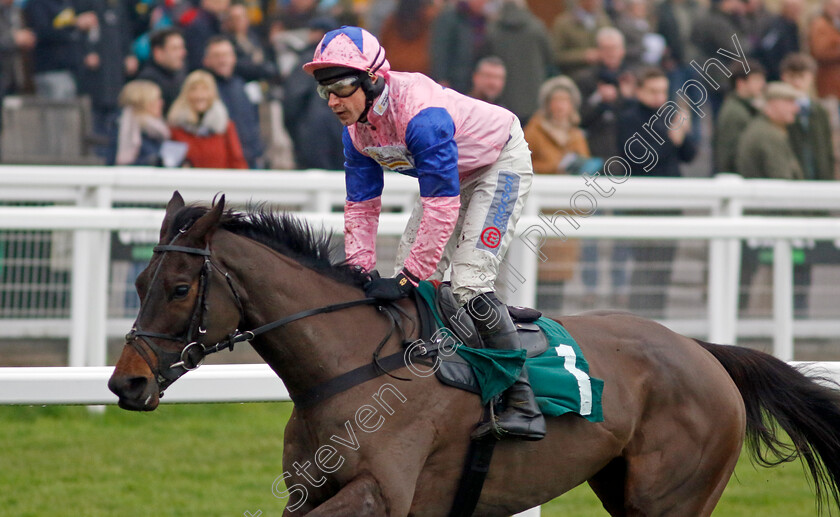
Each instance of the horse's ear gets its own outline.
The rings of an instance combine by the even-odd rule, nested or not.
[[[207,213],[198,219],[190,228],[188,233],[191,239],[202,240],[206,243],[211,237],[213,232],[218,225],[224,212],[225,200],[225,196],[221,195],[218,200]]]
[[[162,241],[165,237],[176,213],[185,206],[185,202],[179,192],[176,189],[168,203],[166,209],[165,217],[162,224],[160,232],[160,240]]]

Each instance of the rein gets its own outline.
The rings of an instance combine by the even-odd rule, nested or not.
[[[204,262],[199,279],[199,292],[189,326],[184,336],[141,330],[136,323],[126,337],[127,345],[132,346],[145,361],[155,376],[162,396],[165,389],[186,372],[198,369],[206,356],[227,349],[233,350],[236,343],[251,340],[258,336],[291,323],[314,315],[330,313],[358,306],[381,304],[376,298],[366,298],[305,310],[263,325],[252,330],[241,332],[237,329],[225,339],[209,347],[193,337],[194,331],[200,336],[206,335],[206,321],[208,310],[206,301],[209,284],[209,275],[213,270],[209,243],[204,249],[172,245],[177,236],[169,244],[155,246],[153,252],[177,252],[203,256]],[[397,305],[379,305],[378,309],[386,315],[390,322],[390,329],[376,347],[371,363],[319,384],[301,395],[292,397],[294,404],[302,408],[309,407],[367,380],[386,374],[400,380],[408,380],[389,373],[405,365],[402,351],[380,360],[379,354],[394,332],[398,328],[405,338],[399,314],[409,315]],[[164,349],[148,338],[163,339],[187,344],[179,353]],[[233,295],[240,313],[240,321],[244,320],[244,310],[238,293],[229,274],[225,272],[224,277]],[[161,264],[159,264],[153,276],[152,284],[157,277]],[[157,359],[155,367],[152,360],[153,355]]]
[[[237,343],[251,340],[257,336],[278,328],[295,321],[315,315],[333,312],[361,305],[371,305],[377,303],[378,299],[373,298],[362,299],[339,303],[302,311],[267,324],[261,326],[253,330],[242,332],[229,336],[227,340],[220,342],[209,348],[207,353],[213,353],[228,348],[232,350],[234,345]],[[390,337],[391,333],[387,335]]]

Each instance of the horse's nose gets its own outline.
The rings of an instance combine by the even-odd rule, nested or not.
[[[126,400],[137,401],[142,399],[148,387],[149,379],[143,376],[121,375],[115,374],[108,380],[108,388],[119,397],[121,401]]]

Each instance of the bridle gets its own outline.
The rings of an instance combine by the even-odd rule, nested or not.
[[[234,342],[229,339],[208,348],[201,340],[206,333],[208,312],[207,297],[210,281],[210,275],[214,270],[222,273],[222,269],[212,261],[209,244],[203,249],[171,244],[180,234],[168,244],[155,246],[153,251],[162,253],[169,252],[178,252],[202,256],[204,260],[199,276],[198,294],[186,332],[178,335],[142,330],[137,322],[142,314],[142,309],[130,331],[125,336],[127,346],[131,346],[145,361],[153,373],[159,385],[161,396],[165,389],[186,372],[198,368],[206,356],[228,348],[233,349]],[[238,293],[229,274],[224,272],[224,277],[235,301],[240,314],[240,323],[244,318],[244,310]],[[186,344],[180,352],[163,349],[149,338],[162,339]],[[163,262],[160,261],[150,282],[153,286]],[[238,328],[230,337],[238,333]]]
[[[223,340],[210,347],[200,341],[206,333],[208,312],[207,299],[210,273],[215,270],[222,273],[222,269],[211,260],[209,242],[205,248],[186,247],[173,244],[183,230],[168,244],[155,246],[153,252],[177,252],[201,256],[205,259],[200,272],[198,294],[188,328],[180,335],[162,333],[142,330],[137,323],[142,313],[142,309],[130,332],[126,334],[126,346],[131,346],[145,361],[154,375],[158,384],[161,398],[165,389],[186,372],[198,369],[206,356],[227,349],[233,350],[236,343],[251,340],[257,336],[303,318],[319,314],[328,313],[357,306],[381,304],[381,301],[374,298],[366,298],[339,303],[302,311],[264,325],[249,331],[241,332],[237,328]],[[399,317],[388,308],[379,306],[391,321],[391,328],[374,353],[374,363],[378,363],[378,354],[393,333]],[[224,271],[224,277],[237,305],[240,315],[239,324],[245,319],[244,309],[239,295],[229,274]],[[164,349],[149,338],[166,340],[185,344],[184,348],[179,352]],[[149,285],[154,285],[163,262],[161,259]]]

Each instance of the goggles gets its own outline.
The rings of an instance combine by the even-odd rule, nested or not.
[[[333,82],[327,84],[319,83],[317,87],[317,92],[320,97],[327,100],[329,99],[330,94],[333,94],[340,98],[345,98],[353,95],[356,91],[361,86],[362,78],[360,75],[352,75],[338,79]]]

